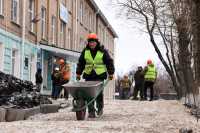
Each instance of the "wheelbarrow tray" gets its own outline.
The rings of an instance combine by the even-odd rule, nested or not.
[[[77,91],[80,91],[84,93],[84,95],[88,96],[89,97],[94,97],[98,94],[101,89],[102,85],[103,87],[103,82],[99,81],[87,81],[83,82],[74,82],[68,83],[64,85],[63,85],[65,89],[67,89],[72,96],[73,97],[75,98],[76,96]]]

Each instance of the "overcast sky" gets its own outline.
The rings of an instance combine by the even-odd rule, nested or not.
[[[147,59],[152,59],[156,65],[157,64],[160,63],[152,45],[151,45],[148,34],[145,33],[140,30],[136,27],[140,27],[137,23],[133,22],[132,25],[128,25],[126,21],[117,19],[115,12],[114,12],[112,7],[108,5],[108,0],[95,0],[97,4],[100,8],[106,17],[117,33],[119,37],[116,41],[115,63],[115,65],[117,73],[124,73],[128,71],[133,65],[136,66],[140,65],[143,66],[145,65]]]

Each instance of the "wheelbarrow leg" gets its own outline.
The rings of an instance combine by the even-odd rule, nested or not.
[[[76,116],[77,120],[84,120],[85,118],[86,112],[86,108],[82,108],[86,105],[85,102],[85,101],[82,95],[83,95],[81,91],[77,91],[76,96],[76,97],[73,101],[73,106],[76,112]]]
[[[76,111],[76,116],[77,120],[84,120],[85,118],[86,112],[86,108],[83,109],[79,111]],[[82,99],[80,99],[76,101],[77,103],[77,108],[79,109],[83,107],[84,105],[85,107],[85,101]]]

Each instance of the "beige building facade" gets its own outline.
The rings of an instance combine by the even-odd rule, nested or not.
[[[42,69],[44,81],[43,85],[44,87],[43,93],[50,94],[52,86],[51,85],[51,73],[56,59],[62,57],[71,64],[72,70],[72,80],[75,80],[75,76],[76,64],[81,51],[86,45],[86,38],[89,33],[93,32],[97,33],[100,41],[108,50],[111,56],[114,58],[114,50],[115,46],[114,41],[117,37],[116,33],[96,4],[93,0],[0,0],[0,66],[0,70],[26,80],[35,81],[34,75],[38,67]],[[114,88],[109,88],[108,97],[112,97]]]

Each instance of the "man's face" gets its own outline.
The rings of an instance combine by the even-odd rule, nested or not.
[[[141,71],[142,71],[142,67],[138,67],[138,70]]]
[[[89,46],[91,49],[95,49],[97,44],[97,42],[95,41],[89,41],[88,44],[89,42]]]

